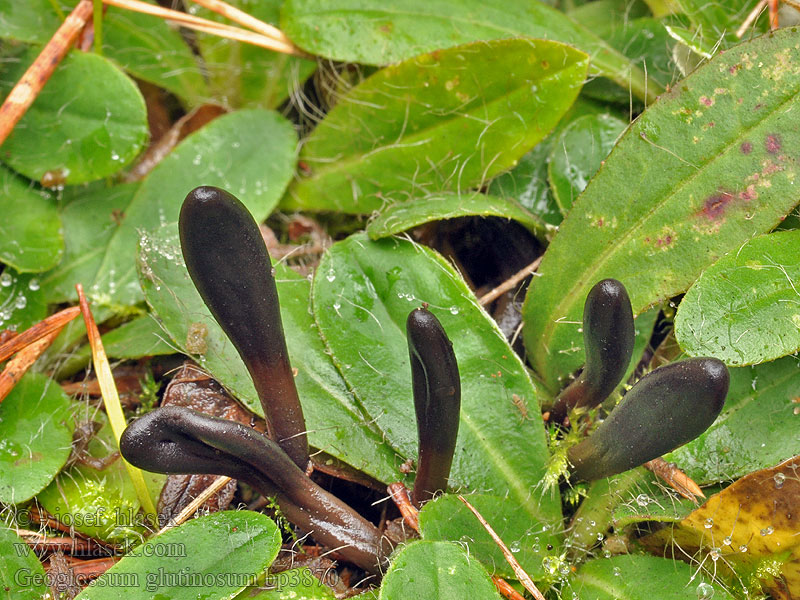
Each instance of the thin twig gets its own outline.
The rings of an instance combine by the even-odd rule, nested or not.
[[[740,39],[764,9],[767,5],[768,0],[761,0],[748,15],[736,32],[735,35]]]
[[[219,476],[183,509],[176,517],[172,519],[157,532],[157,535],[182,524],[186,521],[211,497],[218,492],[232,480],[229,476]]]
[[[415,531],[419,534],[419,526],[418,509],[412,503],[408,489],[403,483],[397,482],[389,485],[387,489],[392,499],[400,511],[405,523],[411,527]]]
[[[76,284],[80,305],[80,309],[83,315],[89,339],[94,367],[101,391],[105,409],[118,447],[120,438],[126,426],[126,422],[108,359],[103,346],[99,331],[92,314],[81,284]],[[157,513],[147,487],[141,470],[122,459],[146,516],[151,516],[157,523]]]
[[[298,48],[283,35],[278,39],[232,26],[215,22],[182,12],[169,9],[136,0],[103,0],[105,4],[166,19],[184,27],[266,48],[281,53],[307,58],[309,55]]]
[[[542,259],[541,256],[496,287],[484,295],[479,298],[480,304],[484,306],[490,303],[506,292],[514,288],[518,283],[537,270]]]
[[[504,579],[497,576],[492,576],[492,580],[495,586],[503,597],[507,598],[509,600],[525,600],[523,595],[518,592]]]
[[[32,343],[50,334],[55,331],[60,331],[68,322],[72,320],[80,314],[80,309],[77,307],[70,307],[50,316],[21,333],[0,346],[0,362],[4,361],[17,352],[28,346]]]
[[[194,2],[258,33],[270,38],[284,43],[288,46],[294,46],[293,42],[279,29],[272,25],[260,20],[249,14],[227,3],[220,0],[194,0]]]
[[[58,29],[8,95],[0,108],[0,145],[2,145],[36,98],[72,45],[91,16],[93,11],[92,0],[81,0]]]
[[[520,582],[527,591],[532,594],[536,600],[546,600],[538,589],[533,581],[521,566],[501,538],[499,537],[491,526],[473,506],[460,494],[458,497],[476,517],[498,546]]]
[[[27,371],[39,357],[52,343],[62,330],[57,328],[56,330],[33,342],[18,352],[7,364],[5,368],[0,375],[0,402],[2,402]]]

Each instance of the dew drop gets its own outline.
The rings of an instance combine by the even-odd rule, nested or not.
[[[15,307],[18,309],[23,309],[26,307],[27,303],[27,298],[21,295],[16,298],[15,303]]]
[[[716,547],[710,549],[709,555],[711,559],[715,562],[720,558],[721,554],[720,549]]]
[[[766,536],[770,535],[774,533],[774,529],[772,526],[768,526],[760,531],[761,536]]]
[[[512,553],[518,553],[520,550],[520,546],[518,542],[513,542],[509,547]]]
[[[619,567],[614,567],[613,570],[613,575],[618,577],[621,576],[621,571]]]
[[[740,545],[738,548],[739,552],[744,553],[745,553],[748,551],[748,547],[745,545]]]
[[[335,281],[336,277],[335,273],[333,269],[334,268],[330,268],[326,276],[326,281],[331,282]]]
[[[636,503],[641,507],[645,507],[649,504],[651,500],[649,496],[645,494],[641,494],[636,497]]]
[[[29,281],[28,288],[32,291],[38,291],[40,288],[40,283],[38,279],[34,278]]]
[[[456,306],[451,306],[449,310],[452,315],[457,315],[459,312],[459,308]]]
[[[12,277],[9,273],[5,272],[0,275],[0,286],[4,287],[8,287],[12,285],[13,281]]]
[[[707,529],[708,529],[712,528],[714,523],[712,518],[707,518],[704,523],[704,527]]]
[[[336,301],[333,305],[333,309],[338,311],[341,307],[341,303],[338,301]]]
[[[709,600],[714,597],[715,592],[714,588],[709,584],[705,582],[701,582],[698,586],[696,592],[698,600]]]
[[[732,543],[732,538],[729,536],[728,536],[724,538],[722,542],[724,546],[730,546]]]
[[[774,486],[776,489],[780,489],[783,487],[786,477],[784,473],[776,473],[773,478],[774,482]]]

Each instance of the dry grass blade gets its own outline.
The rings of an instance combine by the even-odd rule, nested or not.
[[[497,576],[492,576],[492,581],[502,596],[510,600],[525,600],[525,598],[505,580]]]
[[[0,146],[3,143],[38,95],[76,39],[92,14],[93,8],[92,0],[81,0],[41,51],[39,55],[8,95],[0,108]]]
[[[59,331],[70,321],[79,315],[81,310],[77,307],[70,307],[50,316],[21,333],[0,346],[0,362],[4,361],[17,352],[28,346],[32,343],[47,336],[55,331]]]
[[[479,298],[479,303],[484,307],[499,297],[504,293],[512,289],[526,277],[532,274],[538,269],[543,257],[541,256],[520,270],[509,278],[493,289]]]
[[[0,375],[0,403],[4,400],[13,388],[32,365],[39,357],[52,343],[61,331],[61,327],[47,334],[43,337],[33,342],[18,352],[8,363]]]
[[[76,285],[80,303],[80,309],[85,320],[95,371],[102,394],[104,405],[117,445],[126,426],[126,422],[110,366],[101,340],[99,331],[93,317],[81,284]],[[141,471],[123,459],[125,466],[146,516],[157,520],[156,509],[151,498]]]
[[[288,45],[293,45],[290,39],[279,29],[227,3],[220,0],[194,0],[194,2],[258,33],[278,41],[282,41]]]
[[[665,482],[683,497],[692,501],[698,505],[697,497],[706,498],[699,486],[679,468],[673,464],[667,463],[664,459],[660,457],[647,462],[643,466]]]
[[[520,582],[531,595],[537,600],[545,600],[544,596],[540,592],[531,578],[524,570],[503,541],[496,533],[491,526],[473,506],[460,494],[458,497],[476,517],[498,546]]]
[[[412,503],[409,492],[404,484],[398,482],[388,485],[387,490],[393,500],[400,511],[405,523],[409,525],[413,530],[419,533],[419,527],[418,510]]]
[[[180,512],[176,517],[172,519],[157,532],[158,535],[172,528],[180,525],[189,519],[206,501],[223,488],[231,481],[231,478],[226,476],[220,476]]]
[[[102,0],[105,4],[166,19],[187,28],[251,44],[285,54],[308,58],[310,56],[298,48],[282,34],[278,38],[251,32],[243,29],[208,20],[185,13],[142,2],[138,0]]]

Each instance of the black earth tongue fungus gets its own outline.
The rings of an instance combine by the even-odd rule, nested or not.
[[[586,439],[570,449],[568,453],[573,478],[577,480],[593,480],[608,477],[641,465],[666,453],[696,438],[714,422],[723,407],[729,384],[728,368],[716,358],[692,358],[656,369],[637,382],[605,421]]]
[[[419,449],[417,469],[412,498],[417,506],[446,489],[452,463],[458,433],[461,393],[459,372],[452,344],[438,320],[427,308],[414,309],[408,316],[406,325],[412,376],[413,395],[418,429]]]
[[[344,503],[315,484],[285,453],[276,443],[243,424],[206,415],[183,407],[167,406],[151,412],[131,423],[120,438],[120,452],[131,464],[148,471],[169,474],[188,474],[195,473],[225,475],[247,482],[265,497],[275,497],[283,515],[291,522],[313,536],[317,542],[334,549],[346,560],[371,573],[378,573],[385,568],[391,549],[377,528]]]
[[[586,361],[585,366],[579,377],[558,395],[550,412],[550,422],[562,424],[570,409],[582,407],[591,408],[600,404],[609,396],[621,381],[632,357],[635,335],[633,316],[629,297],[622,283],[614,279],[606,279],[597,283],[588,294],[584,307],[583,320],[583,332]]]
[[[179,219],[180,240],[187,269],[202,298],[241,356],[253,380],[264,411],[268,433],[302,470],[307,468],[309,458],[305,423],[289,359],[280,315],[278,295],[269,256],[258,226],[244,205],[230,193],[214,187],[202,186],[190,191],[183,203]]]

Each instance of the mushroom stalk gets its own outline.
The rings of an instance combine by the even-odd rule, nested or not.
[[[263,495],[276,498],[279,507],[288,520],[312,535],[319,542],[338,551],[345,559],[370,572],[377,573],[383,567],[390,550],[377,528],[340,500],[315,484],[283,451],[276,443],[243,424],[202,414],[183,407],[167,406],[151,412],[130,424],[121,437],[120,450],[126,460],[145,470],[169,474],[186,474],[195,473],[225,475],[247,482]]]
[[[419,446],[417,470],[413,493],[413,501],[417,506],[446,489],[455,450],[459,424],[461,392],[458,367],[452,344],[438,320],[426,307],[413,310],[408,316],[406,325],[412,376],[412,385],[418,432]]]
[[[698,437],[714,422],[723,407],[729,384],[729,375],[726,365],[714,358],[693,358],[665,366],[651,372],[634,385],[616,409],[598,427],[589,437],[570,449],[568,453],[573,478],[583,480],[593,480],[611,476],[641,465],[670,451]]]
[[[183,203],[179,220],[181,246],[188,271],[198,291],[214,317],[237,349],[253,380],[263,408],[269,437],[276,441],[300,468],[305,470],[308,463],[308,448],[304,418],[290,363],[280,315],[278,295],[269,256],[258,226],[244,205],[232,195],[218,188],[203,185],[190,192]]]
[[[621,381],[632,357],[635,333],[631,304],[623,283],[613,279],[606,279],[599,282],[590,290],[584,306],[583,321],[583,333],[586,359],[585,366],[579,377],[559,394],[551,410],[550,421],[561,425],[570,409],[581,407],[591,408],[598,405],[609,396]]]

